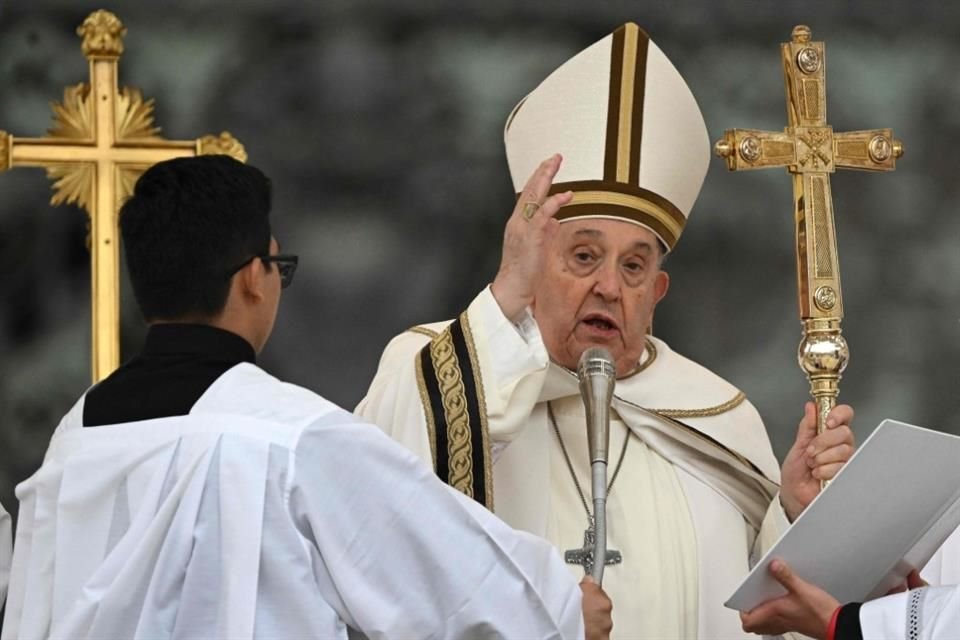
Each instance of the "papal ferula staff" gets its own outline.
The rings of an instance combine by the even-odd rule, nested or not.
[[[626,24],[565,62],[519,103],[506,122],[506,152],[518,199],[505,228],[500,270],[456,320],[417,326],[393,339],[358,411],[430,463],[445,481],[489,507],[510,524],[547,539],[562,551],[580,549],[592,515],[587,495],[590,479],[583,405],[573,371],[586,348],[602,345],[612,353],[618,378],[611,409],[608,512],[609,548],[621,552],[623,563],[606,566],[603,585],[613,602],[614,638],[744,638],[737,614],[721,605],[748,571],[752,556],[766,549],[819,492],[819,481],[833,476],[851,451],[850,407],[837,407],[828,417],[834,427],[818,437],[811,403],[781,470],[756,410],[734,386],[671,349],[663,340],[648,334],[655,308],[670,283],[661,261],[677,247],[710,161],[710,144],[703,118],[689,87],[661,50],[635,24]],[[574,575],[583,575],[582,566],[570,565]]]
[[[812,41],[810,27],[799,25],[793,29],[791,42],[780,45],[786,89],[788,125],[782,133],[747,129],[730,129],[714,148],[725,160],[730,171],[776,167],[786,167],[793,181],[798,298],[803,334],[798,350],[798,363],[810,381],[810,391],[817,404],[818,432],[825,428],[827,416],[835,404],[839,391],[839,381],[849,361],[849,349],[840,327],[844,314],[840,283],[839,260],[831,192],[830,175],[840,168],[874,171],[892,171],[903,150],[901,142],[895,139],[890,128],[836,133],[826,121],[825,43]]]

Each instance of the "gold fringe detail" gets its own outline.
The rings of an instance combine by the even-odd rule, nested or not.
[[[659,409],[647,409],[651,412],[669,418],[678,419],[704,417],[713,417],[727,412],[735,408],[744,402],[747,396],[742,392],[738,392],[734,398],[722,404],[701,409],[683,410]]]
[[[431,329],[421,326],[415,326],[407,329],[406,332],[417,333],[428,337],[432,340],[438,337],[439,333]]]
[[[645,352],[647,357],[632,370],[620,379],[620,381],[638,374],[645,370],[654,363],[658,354],[655,344],[647,336],[645,339]]]
[[[755,464],[745,457],[714,439],[667,413],[668,410],[658,411],[647,409],[631,402],[617,398],[626,404],[649,414],[658,416],[693,436],[719,449],[732,457],[740,463],[762,477],[780,486],[767,477]],[[730,408],[742,403],[745,399],[745,395],[740,391],[736,397],[727,403],[699,411],[706,411],[723,407],[727,405],[732,405]],[[718,415],[724,411],[720,411],[711,415]],[[699,413],[695,411],[698,415],[690,417],[700,417]]]

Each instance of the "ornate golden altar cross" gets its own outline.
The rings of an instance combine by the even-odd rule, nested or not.
[[[82,52],[89,62],[90,82],[66,87],[63,103],[53,103],[54,125],[46,138],[17,138],[0,130],[0,172],[19,166],[44,167],[53,183],[52,205],[77,204],[89,214],[89,245],[91,256],[92,324],[92,374],[95,383],[119,366],[119,283],[118,210],[142,172],[155,163],[172,158],[205,154],[226,154],[245,162],[247,156],[242,145],[227,132],[190,141],[166,140],[158,136],[160,129],[153,124],[153,100],[144,100],[139,90],[127,86],[118,90],[117,69],[126,30],[116,15],[102,10],[91,13],[76,31],[82,38]]]
[[[835,406],[840,378],[849,358],[849,350],[840,328],[843,313],[835,229],[829,175],[839,168],[879,171],[895,170],[895,160],[903,154],[902,144],[894,139],[890,128],[837,133],[826,123],[826,96],[824,42],[811,42],[811,29],[801,25],[794,28],[791,42],[780,44],[785,77],[788,124],[783,133],[744,129],[726,130],[724,138],[715,144],[716,154],[725,159],[730,171],[784,166],[792,176],[795,205],[795,215],[798,297],[804,335],[798,350],[798,362],[810,380],[811,392],[817,405],[818,431],[822,431],[827,413]]]

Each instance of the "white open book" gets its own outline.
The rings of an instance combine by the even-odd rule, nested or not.
[[[769,562],[774,558],[784,559],[800,577],[821,587],[841,602],[860,602],[883,595],[903,581],[912,568],[921,569],[941,545],[960,524],[960,437],[942,433],[891,420],[884,420],[867,439],[832,482],[809,506],[755,567],[725,604],[729,608],[745,611],[787,592],[768,573]]]

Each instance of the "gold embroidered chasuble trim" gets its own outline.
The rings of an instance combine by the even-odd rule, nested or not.
[[[471,443],[469,437],[469,418],[466,408],[467,399],[462,375],[450,332],[444,332],[430,343],[430,354],[433,361],[434,373],[439,383],[445,420],[447,425],[449,467],[450,471],[449,484],[471,497],[474,495],[473,479],[470,473]]]
[[[427,388],[425,381],[421,359],[418,357],[415,364],[415,375],[422,406],[424,411],[428,435],[428,441],[431,451],[431,460],[435,470],[437,461],[436,445],[435,422]],[[431,340],[437,337],[440,333],[429,328],[418,325],[408,328],[407,332],[415,333],[429,337]]]
[[[491,444],[489,436],[489,429],[482,376],[482,372],[477,355],[475,344],[467,313],[463,312],[460,319],[464,335],[472,372],[474,376],[480,425],[480,435],[482,443],[483,465],[483,479],[485,484],[487,497],[487,506],[492,512],[493,508],[493,486]]]
[[[424,411],[427,430],[428,441],[431,452],[431,461],[435,470],[437,463],[435,421],[425,380],[421,358],[417,357],[415,364],[415,372],[417,384],[422,406]]]
[[[453,487],[493,510],[493,491],[490,443],[483,386],[475,345],[467,314],[463,314],[440,333],[421,327],[414,327],[411,331],[425,335],[433,334],[431,341],[419,353],[416,361],[417,381],[425,416],[435,470],[439,477]]]
[[[492,461],[485,399],[480,368],[474,341],[467,314],[463,313],[456,321],[440,332],[421,326],[411,327],[408,331],[431,337],[431,342],[422,349],[416,360],[417,384],[425,416],[434,469],[443,480],[466,495],[493,509]],[[738,391],[730,400],[714,406],[690,409],[647,408],[619,398],[627,404],[650,414],[655,415],[727,454],[749,469],[765,477],[756,465],[740,454],[681,421],[685,419],[718,416],[734,409],[746,401],[745,393]],[[646,360],[628,378],[646,369],[657,358],[656,347],[648,339]]]

